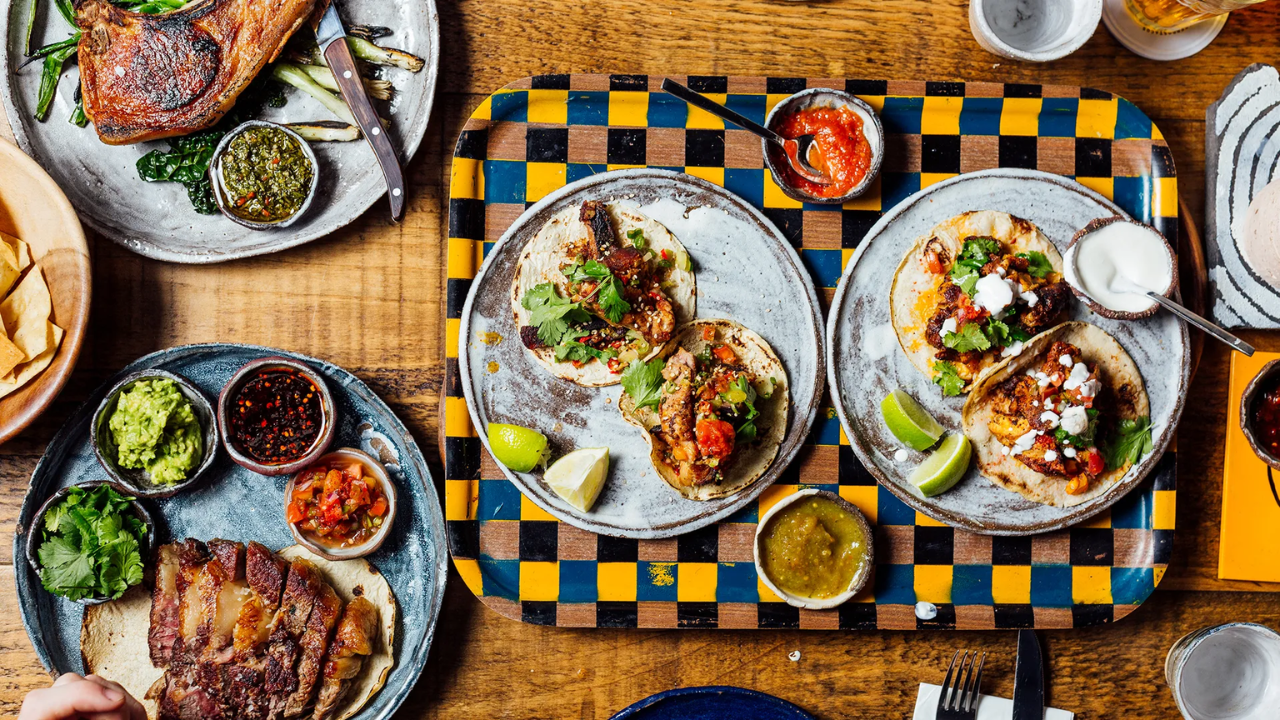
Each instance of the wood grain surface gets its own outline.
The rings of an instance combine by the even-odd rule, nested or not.
[[[0,532],[9,537],[31,472],[54,431],[97,384],[141,354],[181,343],[234,340],[283,347],[338,362],[368,382],[408,424],[438,474],[437,407],[443,371],[443,244],[446,232],[448,159],[461,124],[486,94],[519,77],[545,72],[594,72],[813,76],[1079,84],[1113,91],[1133,101],[1156,121],[1175,152],[1180,192],[1196,218],[1203,217],[1204,111],[1236,73],[1251,62],[1275,62],[1280,45],[1280,1],[1235,14],[1214,44],[1195,58],[1171,63],[1150,62],[1124,51],[1103,28],[1074,56],[1045,66],[1012,62],[983,52],[968,33],[966,0],[829,0],[821,3],[768,0],[438,0],[442,23],[441,86],[427,138],[407,169],[409,212],[400,226],[388,223],[384,202],[332,237],[281,254],[209,267],[167,265],[137,256],[100,237],[90,237],[94,276],[93,318],[79,365],[59,400],[30,428],[0,449]],[[1014,633],[884,632],[869,633],[567,630],[523,625],[501,618],[474,599],[455,575],[451,577],[439,634],[421,681],[398,716],[406,718],[603,718],[655,691],[702,684],[733,684],[777,694],[824,718],[909,717],[919,681],[940,682],[947,659],[960,647],[990,650],[984,691],[1010,696],[1015,645]],[[1223,346],[1209,341],[1194,380],[1179,436],[1179,499],[1174,561],[1152,599],[1113,627],[1043,634],[1048,656],[1049,702],[1086,718],[1177,718],[1162,672],[1165,653],[1178,636],[1203,626],[1239,619],[1280,626],[1280,586],[1216,580],[1228,358]],[[50,682],[33,655],[14,607],[11,542],[0,545],[0,715],[15,715],[25,692]],[[1260,349],[1280,349],[1280,336],[1254,332],[1244,337]]]

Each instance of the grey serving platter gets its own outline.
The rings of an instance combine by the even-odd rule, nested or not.
[[[335,399],[339,417],[335,446],[356,446],[381,459],[400,489],[396,521],[385,544],[368,558],[390,582],[398,604],[395,663],[382,690],[355,716],[361,720],[387,719],[400,706],[423,670],[439,616],[447,575],[447,545],[441,505],[424,458],[408,430],[362,380],[331,363],[282,350],[237,344],[205,344],[171,348],[140,358],[98,389],[58,432],[35,469],[18,520],[13,552],[19,558],[36,510],[44,499],[60,488],[86,480],[107,478],[91,450],[88,429],[94,409],[107,389],[129,372],[158,368],[183,375],[212,399],[241,364],[265,356],[283,356],[306,362],[324,377]],[[169,499],[140,499],[156,520],[157,544],[188,537],[205,540],[216,537],[241,541],[256,540],[275,550],[295,544],[283,519],[283,493],[287,478],[261,476],[234,464],[221,448],[205,480]],[[47,593],[28,563],[15,562],[18,605],[30,640],[44,667],[53,673],[84,672],[79,646],[83,607]]]
[[[608,446],[611,470],[604,489],[590,512],[581,512],[557,496],[536,473],[504,472],[530,500],[560,519],[588,531],[614,536],[645,539],[671,537],[714,523],[747,505],[777,479],[803,445],[822,399],[825,379],[821,313],[816,290],[796,251],[765,216],[740,198],[714,184],[681,173],[650,169],[631,169],[593,175],[555,191],[525,211],[493,247],[472,284],[462,314],[459,336],[460,375],[471,418],[487,447],[485,429],[490,421],[517,424],[536,429],[549,436],[555,458],[575,448]],[[534,362],[521,343],[509,300],[514,274],[523,247],[554,214],[589,199],[624,202],[666,226],[689,252],[697,282],[696,318],[729,318],[762,335],[782,360],[791,387],[787,433],[772,465],[758,480],[734,495],[701,502],[685,499],[661,479],[652,465],[643,432],[625,421],[616,407],[622,385],[588,388],[554,377]],[[499,333],[505,340],[493,344],[479,341],[484,333]]]
[[[1190,374],[1189,336],[1186,324],[1165,312],[1143,320],[1110,320],[1090,311],[1084,303],[1075,302],[1068,318],[1093,323],[1115,337],[1135,361],[1143,377],[1150,403],[1154,449],[1107,492],[1081,505],[1064,509],[1035,503],[991,483],[973,467],[954,489],[932,498],[921,497],[907,478],[926,454],[909,450],[909,459],[899,462],[893,456],[901,446],[881,420],[880,402],[898,386],[913,396],[950,432],[960,432],[964,396],[950,398],[913,366],[901,349],[890,321],[889,296],[892,279],[903,257],[919,237],[944,220],[969,210],[998,210],[1032,221],[1064,253],[1074,233],[1093,219],[1125,214],[1113,202],[1069,179],[1035,170],[997,169],[961,175],[928,187],[891,209],[868,232],[846,268],[830,309],[827,327],[828,373],[834,404],[854,452],[879,482],[910,506],[936,520],[972,532],[991,535],[1028,535],[1064,528],[1102,512],[1134,488],[1151,472],[1170,442],[1184,405]]]
[[[74,64],[69,62],[46,122],[33,119],[41,75],[40,61],[22,68],[25,24],[33,0],[8,0],[0,25],[6,48],[0,58],[0,94],[18,145],[53,177],[87,225],[132,251],[163,261],[186,263],[213,263],[279,251],[325,236],[353,221],[386,193],[385,180],[367,142],[312,143],[318,160],[319,187],[309,211],[286,229],[250,230],[221,215],[200,215],[192,209],[184,187],[176,183],[148,183],[137,177],[136,160],[151,150],[169,148],[165,140],[124,146],[103,145],[90,125],[82,129],[68,122],[80,76]],[[419,73],[383,67],[383,76],[394,84],[396,95],[390,103],[378,103],[390,124],[388,132],[403,164],[408,164],[425,134],[437,84],[440,24],[434,0],[413,0],[387,3],[374,0],[346,0],[340,8],[345,22],[394,28],[394,33],[378,42],[421,56],[427,63]],[[290,87],[285,108],[265,110],[260,119],[283,123],[336,119],[318,101]],[[35,46],[65,39],[73,32],[49,0],[39,4],[34,35]]]

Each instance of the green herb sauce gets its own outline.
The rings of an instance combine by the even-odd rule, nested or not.
[[[275,222],[287,219],[300,210],[311,185],[314,169],[297,141],[281,130],[270,127],[252,127],[232,139],[220,161],[225,197],[230,211],[243,219],[260,222]]]

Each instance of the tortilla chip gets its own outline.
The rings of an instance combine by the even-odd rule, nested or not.
[[[42,354],[55,344],[53,323],[45,319],[42,326],[33,321],[28,324],[19,323],[16,331],[10,339],[24,354],[24,361],[31,361]]]
[[[10,374],[16,366],[23,362],[26,358],[22,350],[6,337],[0,334],[0,377]]]
[[[27,273],[11,294],[0,303],[0,319],[3,323],[7,335],[12,339],[19,326],[34,323],[40,326],[39,320],[48,321],[52,312],[52,303],[50,293],[38,265]]]
[[[49,366],[56,353],[64,334],[63,330],[55,325],[51,325],[54,334],[52,343],[46,350],[34,359],[16,367],[4,378],[0,378],[0,399],[16,391]]]
[[[21,275],[21,271],[17,266],[17,257],[7,245],[0,243],[0,297],[5,296],[18,280]]]
[[[15,259],[14,263],[19,271],[25,270],[31,263],[32,261],[29,245],[16,237],[0,231],[0,245],[7,246],[6,248],[0,248],[0,253],[5,249],[12,250]]]

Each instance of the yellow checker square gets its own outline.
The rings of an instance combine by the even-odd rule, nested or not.
[[[444,504],[445,516],[446,521],[462,521],[475,519],[478,499],[478,491],[477,482],[473,480],[445,480],[446,491]]]
[[[847,267],[850,261],[857,250],[856,248],[843,248],[841,251],[841,264],[842,270]],[[848,443],[843,431],[841,427],[841,444],[847,445]]]
[[[769,113],[773,110],[775,106],[791,96],[788,94],[766,94],[765,118],[767,118]]]
[[[527,91],[527,121],[531,123],[562,124],[567,124],[567,108],[568,90],[531,89]]]
[[[1170,218],[1177,217],[1178,211],[1177,179],[1173,177],[1154,178],[1154,184],[1152,200],[1152,216]]]
[[[597,564],[597,586],[598,600],[604,602],[610,601],[629,602],[635,602],[637,598],[637,576],[638,570],[637,563],[619,562],[603,562]]]
[[[1110,177],[1083,177],[1077,176],[1076,181],[1085,186],[1097,192],[1110,200],[1114,200],[1114,178]]]
[[[1176,491],[1170,490],[1158,490],[1153,493],[1153,512],[1152,529],[1157,530],[1171,530],[1175,529],[1176,507]]]
[[[546,195],[566,184],[567,170],[567,163],[533,162],[526,162],[526,202],[535,202],[540,200]]]
[[[483,260],[483,243],[465,238],[449,238],[447,242],[447,277],[454,279],[473,279],[477,269]]]
[[[1000,135],[1013,136],[1038,136],[1038,121],[1043,101],[1039,98],[1004,98],[1002,105],[999,131]]]
[[[920,187],[923,189],[947,179],[958,176],[958,173],[930,173],[920,172]]]
[[[611,172],[613,171],[627,169],[637,169],[646,167],[645,165],[633,164],[606,164],[606,170]]]
[[[1094,529],[1110,529],[1112,526],[1112,516],[1110,510],[1107,510],[1077,525],[1076,527]]]
[[[953,565],[914,565],[914,588],[917,600],[937,604],[947,604],[951,602],[951,597],[953,578]]]
[[[642,91],[613,91],[609,93],[608,124],[612,126],[646,127],[648,123],[648,117],[649,93]]]
[[[1109,604],[1113,603],[1111,588],[1111,568],[1107,566],[1072,566],[1072,598],[1074,604]]]
[[[932,135],[956,135],[960,134],[959,120],[964,98],[960,97],[938,97],[933,96],[924,98],[921,119],[921,133]]]
[[[445,325],[446,334],[445,341],[446,358],[458,358],[458,338],[460,330],[460,318],[446,318]]]
[[[879,95],[855,95],[855,96],[867,103],[877,114],[881,114],[883,110],[885,100],[885,96]]]
[[[689,175],[703,179],[722,187],[724,186],[725,169],[721,167],[686,166],[683,171]]]
[[[1117,120],[1118,104],[1117,100],[1113,98],[1108,100],[1102,100],[1084,99],[1080,100],[1077,113],[1076,136],[1083,138],[1100,138],[1113,139]]]
[[[450,181],[450,197],[460,199],[483,199],[483,164],[481,160],[456,157],[452,161]]]
[[[716,602],[717,578],[718,574],[717,563],[678,563],[677,600],[681,602]]]
[[[798,485],[786,484],[774,484],[762,492],[758,499],[758,516],[762,517],[775,505],[783,499],[795,493],[800,489]]]
[[[522,493],[521,496],[520,519],[524,521],[557,521],[555,517],[537,505]]]
[[[878,485],[843,485],[838,488],[838,495],[858,508],[873,526],[877,523],[878,515]]]
[[[787,196],[777,184],[772,177],[772,173],[766,172],[763,176],[764,187],[763,192],[763,203],[766,208],[802,208],[802,203]]]
[[[504,91],[499,91],[485,98],[476,108],[472,113],[470,117],[481,120],[492,120],[492,101],[495,96],[502,93]]]
[[[764,584],[764,582],[757,578],[757,584],[759,603],[774,602],[785,602],[782,598],[777,595]]]
[[[723,120],[699,108],[689,105],[685,128],[690,129],[725,129],[725,124]],[[703,93],[704,97],[722,105],[727,103],[727,93]]]
[[[881,182],[881,175],[877,174],[870,185],[862,194],[847,201],[840,206],[843,210],[851,210],[880,211],[882,207]]]
[[[992,580],[991,585],[993,602],[997,604],[1030,604],[1031,567],[1027,565],[993,565],[992,570]]]
[[[914,525],[928,527],[946,527],[946,524],[931,518],[924,514],[916,510],[915,515]]]
[[[521,561],[520,565],[519,578],[519,595],[521,601],[558,601],[559,583],[559,562],[529,562]]]
[[[469,416],[465,399],[460,397],[445,397],[445,431],[446,437],[477,437],[476,433]]]
[[[483,585],[482,574],[479,567],[478,561],[474,559],[454,558],[453,562],[459,574],[470,591],[478,597],[483,597]]]
[[[838,425],[838,444],[841,446],[849,446],[850,442],[842,423]],[[842,257],[843,262],[847,263],[847,259]]]
[[[1159,585],[1167,569],[1165,566],[1159,566],[1154,568],[1153,569],[1153,588]]]

